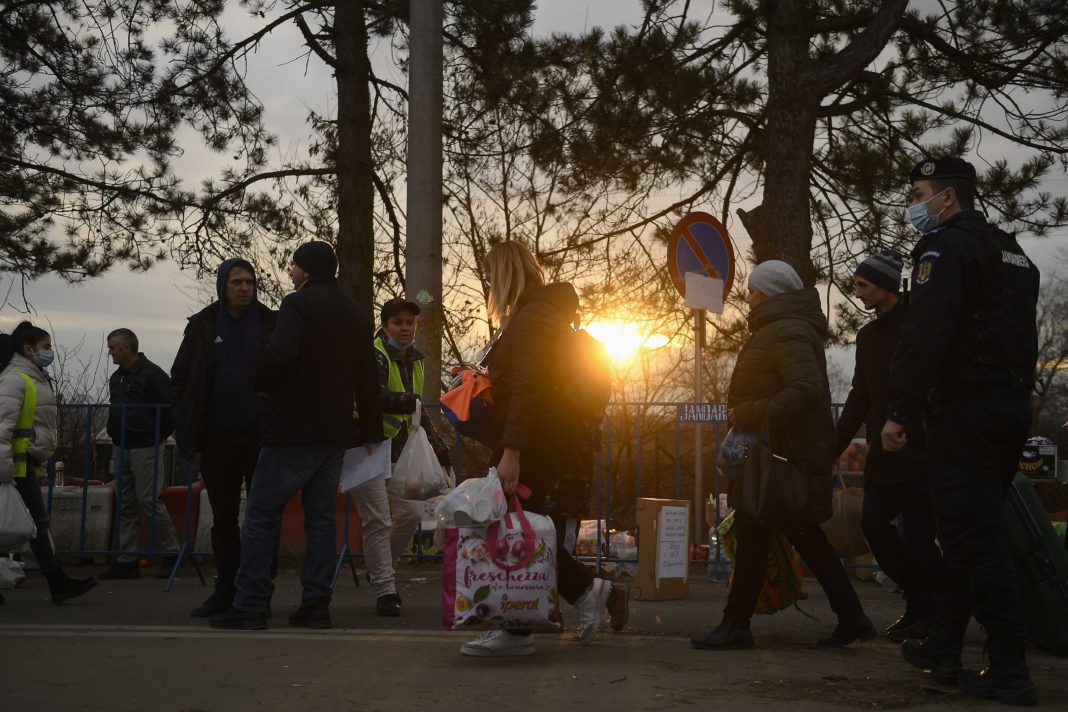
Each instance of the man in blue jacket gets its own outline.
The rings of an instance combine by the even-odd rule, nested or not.
[[[235,577],[240,560],[240,532],[238,524],[242,484],[250,488],[260,449],[260,423],[264,401],[251,390],[251,373],[257,359],[267,344],[278,314],[258,301],[256,271],[249,261],[235,257],[222,262],[217,273],[218,300],[190,317],[171,371],[171,397],[176,426],[175,436],[180,453],[189,461],[200,452],[200,470],[212,509],[211,543],[216,565],[215,589],[210,597],[191,612],[192,617],[207,617],[225,611],[233,601]]]
[[[254,630],[266,628],[269,604],[273,589],[270,574],[273,547],[283,509],[296,492],[302,492],[307,545],[302,574],[302,606],[289,617],[290,625],[314,628],[331,628],[329,608],[335,559],[335,506],[344,449],[384,440],[376,365],[372,341],[373,324],[367,313],[340,289],[336,278],[337,258],[330,244],[313,240],[295,250],[290,274],[296,291],[282,300],[274,333],[254,366],[253,387],[267,397],[261,425],[261,452],[246,505],[235,599],[229,609],[210,618],[213,628]],[[354,430],[354,405],[360,416]]]

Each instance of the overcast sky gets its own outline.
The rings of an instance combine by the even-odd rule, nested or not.
[[[34,311],[30,318],[43,324],[50,323],[54,338],[63,345],[72,345],[85,337],[87,351],[98,348],[105,333],[120,326],[132,329],[140,338],[145,355],[168,370],[178,348],[186,317],[204,305],[204,296],[214,292],[214,287],[197,283],[191,276],[182,273],[171,263],[162,263],[147,273],[132,273],[120,265],[105,276],[74,287],[50,276],[29,284],[26,292]],[[300,42],[297,30],[288,24],[266,39],[250,65],[249,83],[266,108],[268,125],[279,135],[279,153],[301,152],[309,134],[306,119],[309,108],[332,115],[334,85],[331,77],[316,60],[306,65],[303,60],[294,61]],[[610,27],[634,22],[639,16],[638,0],[541,0],[534,32],[579,31],[595,26]],[[200,178],[217,174],[220,159],[204,151],[192,148],[175,164],[194,186]],[[1041,241],[1025,239],[1024,247],[1045,272],[1050,271],[1056,246],[1066,242],[1063,230],[1059,237]],[[24,315],[17,311],[22,302],[21,294],[9,292],[0,314],[0,330],[9,331]],[[1063,195],[1068,186],[1068,182],[1061,176],[1050,188]],[[242,35],[241,28],[234,29],[232,39]],[[252,28],[253,22],[242,17],[243,23]],[[387,58],[383,57],[376,64],[385,66]],[[711,5],[707,0],[693,6]],[[6,291],[10,284],[1,284]]]

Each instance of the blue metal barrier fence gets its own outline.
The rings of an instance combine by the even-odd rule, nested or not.
[[[124,485],[128,476],[127,415],[133,409],[153,409],[152,475],[154,496],[159,499],[164,468],[171,484],[185,488],[185,521],[178,551],[166,551],[157,548],[157,507],[153,506],[148,517],[148,548],[121,552],[139,557],[168,557],[172,564],[164,589],[169,591],[185,558],[190,560],[202,584],[206,582],[197,558],[211,555],[210,551],[196,550],[196,524],[192,518],[194,491],[199,478],[195,461],[182,462],[172,441],[161,436],[164,409],[171,407],[166,404],[64,404],[60,406],[61,434],[57,455],[65,460],[61,476],[71,483],[74,472],[80,480],[80,511],[76,546],[56,546],[60,554],[105,556],[119,553]],[[712,445],[701,449],[716,454],[727,431],[725,422],[685,423],[677,416],[679,406],[693,405],[681,402],[624,402],[612,403],[604,421],[602,449],[595,455],[592,514],[596,522],[596,554],[584,558],[600,569],[604,563],[633,564],[637,561],[613,556],[609,533],[628,505],[644,495],[691,500],[691,506],[704,506],[708,499],[692,490],[692,478],[683,478],[686,469],[683,431],[698,427],[712,430]],[[87,539],[91,480],[103,482],[106,475],[114,475],[114,516],[109,528],[110,547],[89,546]],[[474,447],[455,433],[452,450],[457,481],[486,475],[477,458],[469,455]],[[350,505],[346,494],[342,525],[344,534],[335,569],[334,583],[346,563],[351,569],[355,584],[359,585],[353,558],[362,555],[349,549]],[[47,466],[47,506],[51,513],[57,496],[79,491],[67,485],[57,493],[57,470],[55,458]],[[721,478],[713,456],[709,469],[712,475],[711,498],[716,520],[705,525],[719,527]],[[420,561],[441,558],[435,553],[424,551],[421,527],[412,552],[403,556]],[[118,409],[119,443],[104,435],[106,421]],[[709,547],[708,562],[722,561],[719,539],[715,536],[715,548]],[[670,462],[662,465],[659,456],[669,442]],[[101,468],[103,452],[108,451],[109,467]],[[471,462],[464,473],[465,449]],[[81,450],[81,463],[76,461],[76,451]],[[841,406],[834,406],[836,420]],[[696,563],[707,559],[690,557]]]

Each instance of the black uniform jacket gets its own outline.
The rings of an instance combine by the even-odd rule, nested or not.
[[[1013,236],[991,226],[982,214],[973,210],[959,213],[931,232],[923,234],[912,254],[914,263],[909,311],[904,321],[891,372],[888,419],[912,429],[918,424],[936,385],[943,393],[964,392],[987,388],[1012,388],[1026,390],[1033,386],[1037,351],[1036,307],[1040,276]]]
[[[836,452],[844,451],[858,431],[861,424],[865,424],[868,449],[864,467],[865,484],[888,484],[925,479],[927,475],[925,439],[922,431],[909,433],[907,445],[901,452],[886,453],[882,447],[881,432],[885,421],[888,401],[890,369],[899,334],[907,309],[906,297],[902,299],[896,306],[860,329],[856,338],[856,363],[850,391],[838,420]]]

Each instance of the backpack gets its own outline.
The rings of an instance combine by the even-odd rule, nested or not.
[[[612,381],[611,364],[604,344],[583,329],[573,329],[563,340],[559,362],[568,366],[559,370],[559,380],[555,387],[563,402],[565,411],[572,416],[580,427],[585,429],[591,445],[599,449],[601,424],[612,394]]]

